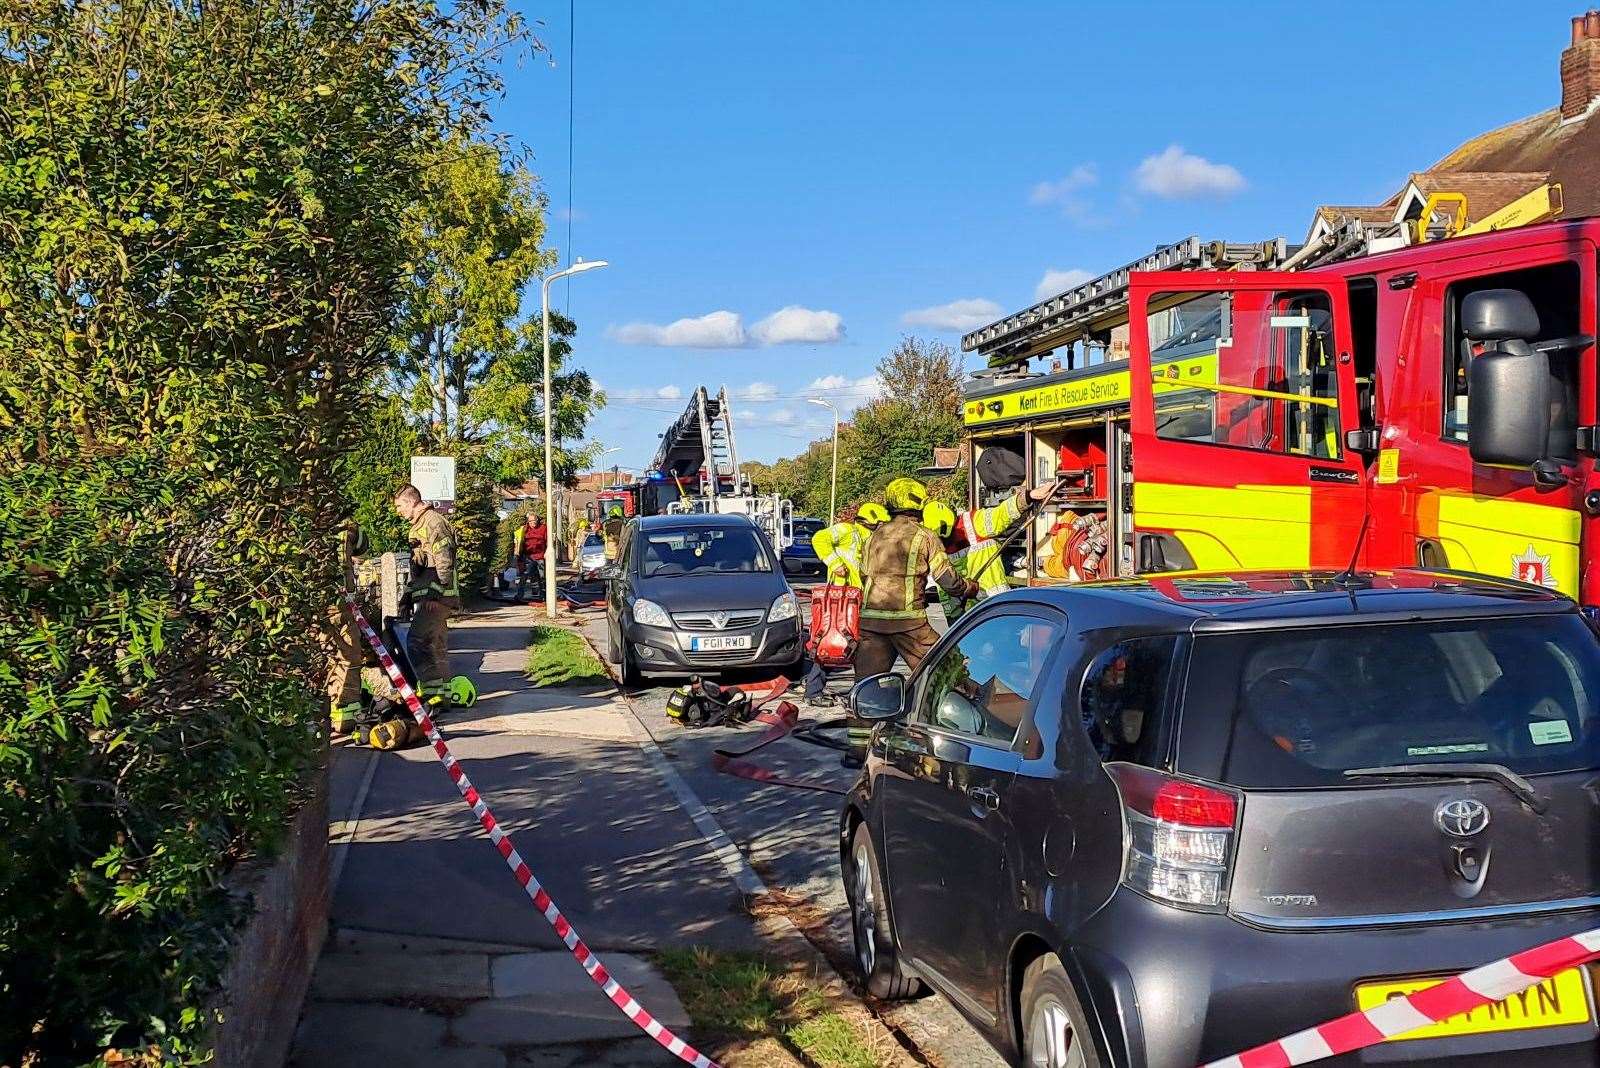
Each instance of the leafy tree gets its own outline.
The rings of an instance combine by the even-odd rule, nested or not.
[[[425,194],[406,217],[403,231],[414,252],[403,322],[396,335],[392,382],[418,421],[422,440],[433,449],[454,454],[500,482],[515,483],[543,475],[543,323],[537,311],[524,317],[522,306],[541,273],[555,264],[554,253],[544,247],[547,200],[526,168],[510,162],[495,144],[457,140],[443,146],[426,171]],[[604,401],[585,371],[563,368],[576,327],[569,319],[552,313],[552,426],[558,442],[581,439],[588,417]],[[562,450],[557,475],[569,478],[588,456]]]
[[[839,445],[838,496],[840,512],[852,511],[867,500],[881,500],[884,489],[893,478],[912,475],[932,462],[934,448],[956,445],[961,438],[960,389],[963,373],[959,356],[944,343],[907,336],[876,366],[883,387],[880,398],[856,411],[841,428]],[[832,436],[812,442],[800,455],[755,468],[751,479],[763,492],[779,492],[794,502],[797,514],[826,516],[830,495]],[[965,507],[965,480],[957,475],[930,481],[931,495]]]
[[[0,1063],[49,1067],[84,1063],[108,1048],[132,1049],[148,1064],[203,1060],[207,1001],[222,964],[236,908],[221,880],[236,861],[271,847],[321,756],[321,655],[312,636],[340,586],[332,529],[344,511],[342,456],[385,418],[369,386],[385,360],[404,302],[411,248],[397,225],[428,192],[423,176],[443,144],[469,141],[483,129],[503,48],[524,33],[496,0],[437,5],[428,0],[210,0],[206,3],[14,0],[0,6],[0,828]],[[379,451],[406,447],[394,434],[369,443]]]
[[[897,346],[878,363],[877,370],[883,395],[919,408],[944,413],[960,413],[960,390],[964,375],[961,357],[942,341],[928,341],[906,334]]]

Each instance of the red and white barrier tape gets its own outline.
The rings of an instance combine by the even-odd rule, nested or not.
[[[345,596],[361,631],[412,714],[463,797],[528,896],[593,981],[627,1018],[673,1055],[696,1068],[720,1068],[715,1062],[692,1047],[644,1010],[611,975],[570,924],[516,850],[508,833],[502,830],[487,805],[451,753],[445,741],[377,633],[373,631],[353,597]]]
[[[1600,929],[1593,929],[1535,947],[1469,971],[1428,988],[1347,1015],[1229,1057],[1211,1062],[1203,1068],[1288,1068],[1374,1045],[1408,1032],[1514,995],[1562,971],[1600,958]]]

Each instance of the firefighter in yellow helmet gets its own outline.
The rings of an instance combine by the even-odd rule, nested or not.
[[[855,664],[858,680],[889,671],[898,657],[904,660],[909,671],[915,671],[938,638],[928,620],[923,596],[929,579],[952,597],[964,600],[976,595],[978,586],[961,577],[951,565],[937,536],[922,523],[922,512],[928,501],[926,487],[916,479],[900,478],[891,482],[885,490],[885,503],[892,519],[875,530],[867,542],[862,565],[864,591],[860,642]],[[866,724],[853,723],[847,763],[859,763],[865,756]]]
[[[997,505],[964,511],[959,516],[950,508],[940,502],[929,502],[924,511],[924,524],[939,537],[952,564],[966,578],[977,584],[984,596],[993,596],[1010,588],[998,542],[999,536],[1011,528],[1023,515],[1031,503],[1041,503],[1053,495],[1057,487],[1053,482],[1028,490],[1020,489]],[[961,605],[946,602],[947,619],[953,620],[960,615]]]
[[[616,562],[620,556],[621,535],[626,523],[623,507],[619,504],[611,504],[601,528],[605,558],[609,562]]]
[[[876,502],[867,502],[860,507],[853,520],[846,519],[818,531],[812,537],[813,549],[826,567],[829,583],[837,585],[862,586],[861,557],[869,534],[880,525],[889,521],[889,513],[883,505]]]

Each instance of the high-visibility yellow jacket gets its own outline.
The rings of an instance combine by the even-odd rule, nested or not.
[[[991,596],[1009,589],[1009,583],[996,539],[1018,521],[1026,505],[1026,491],[1020,490],[998,505],[962,512],[956,521],[966,536],[966,547],[951,556],[961,574],[975,582],[985,594]]]
[[[861,587],[863,583],[861,569],[862,553],[870,531],[863,525],[850,521],[844,521],[822,529],[813,534],[811,541],[812,547],[827,569],[831,580],[835,572],[845,572],[847,586]]]

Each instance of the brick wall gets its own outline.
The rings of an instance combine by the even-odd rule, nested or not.
[[[254,914],[237,936],[232,956],[216,1006],[224,1014],[214,1039],[216,1068],[279,1068],[286,1058],[311,975],[327,930],[329,909],[328,778],[326,768],[319,772],[315,794],[295,818],[279,854],[270,860],[242,867],[229,881],[233,892],[250,896]]]

